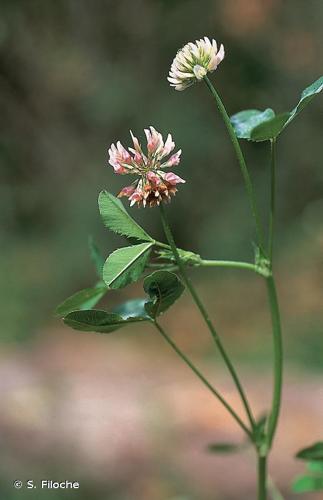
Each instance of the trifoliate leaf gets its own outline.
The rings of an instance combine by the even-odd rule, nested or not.
[[[276,115],[274,111],[269,108],[264,111],[254,110],[255,109],[242,111],[232,116],[230,119],[237,137],[241,139],[245,139],[255,141],[264,141],[276,138],[298,115],[312,100],[315,96],[322,91],[323,87],[323,76],[322,76],[302,92],[299,102],[290,112],[281,113]]]

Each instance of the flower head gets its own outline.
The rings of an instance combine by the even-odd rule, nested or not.
[[[222,43],[218,51],[217,48],[217,44],[215,40],[204,37],[204,39],[196,40],[196,43],[188,42],[183,48],[179,50],[172,63],[168,78],[171,86],[175,87],[175,89],[181,91],[192,85],[197,81],[201,80],[206,76],[208,72],[213,72],[224,58],[224,48]]]
[[[172,139],[172,137],[169,133],[164,143],[163,136],[152,127],[148,129],[144,129],[147,141],[147,153],[143,152],[140,144],[137,138],[130,132],[132,138],[133,146],[126,150],[119,141],[116,145],[112,144],[109,150],[109,163],[117,174],[130,174],[137,175],[139,178],[134,181],[132,185],[124,187],[118,195],[118,197],[124,196],[128,198],[131,206],[136,203],[140,206],[148,206],[152,207],[170,199],[177,191],[176,185],[180,183],[186,183],[184,180],[172,172],[165,172],[164,169],[170,167],[176,166],[180,163],[181,149],[169,156],[175,148],[175,144]]]

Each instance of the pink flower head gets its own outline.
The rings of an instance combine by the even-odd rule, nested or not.
[[[109,150],[109,163],[117,174],[133,174],[140,177],[132,185],[124,187],[117,196],[120,197],[126,196],[130,200],[130,205],[138,204],[138,206],[154,206],[159,204],[164,201],[168,201],[177,191],[176,185],[180,183],[186,183],[183,179],[171,172],[166,173],[163,169],[169,167],[176,166],[180,163],[181,149],[167,158],[174,149],[175,145],[169,133],[165,142],[162,136],[152,125],[149,129],[145,129],[145,133],[147,141],[147,154],[143,153],[141,146],[137,139],[130,130],[133,146],[126,150],[119,141],[116,146],[112,144]]]

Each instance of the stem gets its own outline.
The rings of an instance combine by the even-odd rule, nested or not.
[[[156,241],[155,240],[155,245],[159,247],[164,248],[169,250],[170,249],[169,245],[166,244],[162,242]]]
[[[266,279],[267,291],[271,314],[273,337],[274,359],[274,383],[272,401],[272,407],[268,422],[267,444],[269,449],[271,448],[278,422],[280,412],[282,391],[283,369],[283,347],[281,326],[279,306],[274,278],[272,274]],[[274,226],[275,206],[276,166],[276,139],[271,139],[271,185],[270,206],[268,255],[269,254],[270,267],[272,270],[273,252]]]
[[[273,276],[271,275],[266,279],[269,303],[271,312],[273,336],[274,358],[274,383],[271,413],[268,422],[267,445],[270,450],[272,443],[276,430],[280,411],[282,390],[283,368],[283,348],[280,315],[275,283]]]
[[[267,498],[267,456],[264,456],[258,455],[258,500],[266,500]]]
[[[220,267],[251,270],[263,276],[265,275],[261,271],[257,265],[248,262],[238,261],[221,260],[207,259],[202,259],[197,255],[195,256],[200,258],[190,267]],[[161,242],[155,240],[155,246],[166,249],[171,250],[171,246]],[[158,267],[158,264],[150,265],[150,266],[154,267]],[[164,266],[168,265],[163,263],[159,266],[165,265]]]
[[[270,261],[272,262],[273,248],[274,221],[275,209],[275,186],[276,178],[275,180],[276,174],[276,138],[270,140],[271,154],[271,193],[270,198],[271,204],[269,222],[269,233],[268,252]]]
[[[230,405],[212,385],[208,381],[185,354],[184,354],[176,344],[166,333],[155,319],[154,324],[157,329],[166,341],[183,361],[184,361],[195,374],[212,393],[223,405],[236,421],[238,424],[251,439],[252,435],[250,431],[243,422],[235,411]]]
[[[235,261],[215,260],[208,260],[202,259],[200,265],[204,267],[218,267],[235,268],[251,270],[258,273],[257,269],[256,265],[255,265],[251,263]]]
[[[186,273],[185,266],[181,260],[173,237],[163,204],[160,205],[160,210],[163,227],[166,237],[171,248],[175,259],[180,271],[181,276],[202,316],[206,324],[209,329],[223,359],[232,377],[240,396],[250,423],[252,430],[255,425],[255,421],[250,408],[248,401],[241,384],[238,376],[212,323],[205,308],[196,291],[187,274]]]
[[[239,143],[227,112],[221,99],[208,77],[204,77],[205,82],[216,102],[219,111],[225,124],[235,151],[243,177],[249,201],[256,228],[256,232],[259,246],[262,248],[263,244],[262,228],[258,211],[256,199],[251,179],[243,154]]]

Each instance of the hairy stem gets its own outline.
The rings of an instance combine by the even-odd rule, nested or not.
[[[171,248],[175,259],[180,271],[181,276],[202,316],[214,340],[225,363],[231,375],[239,393],[247,415],[252,429],[255,427],[255,421],[253,416],[246,396],[234,367],[224,347],[202,302],[186,272],[185,266],[181,260],[170,227],[163,204],[161,204],[160,207],[161,218],[166,238]]]
[[[207,76],[205,76],[204,79],[207,86],[215,100],[219,111],[225,124],[237,158],[243,177],[249,201],[252,213],[255,223],[256,232],[259,246],[263,248],[263,242],[262,227],[253,186],[249,172],[238,140],[235,133],[229,117],[222,101],[218,93]]]
[[[154,321],[154,325],[165,340],[177,354],[186,364],[202,382],[212,393],[223,405],[247,435],[252,439],[252,435],[250,431],[235,411],[225,399],[209,382],[196,367],[192,362],[181,350],[173,340],[167,335],[165,331],[157,321]]]

